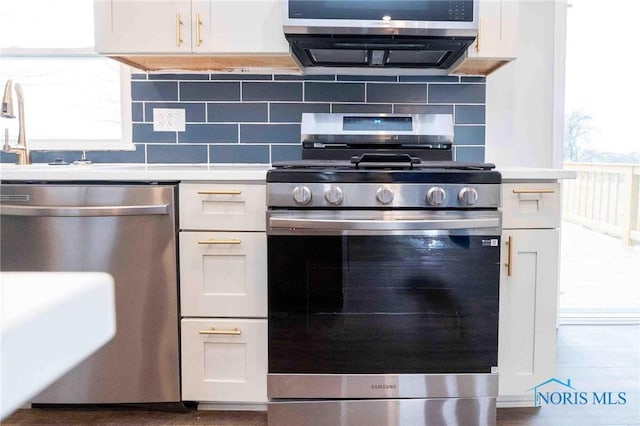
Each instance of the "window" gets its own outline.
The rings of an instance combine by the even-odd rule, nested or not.
[[[23,87],[26,135],[31,149],[45,149],[50,150],[69,149],[73,150],[134,149],[131,139],[129,77],[129,68],[110,59],[97,55],[93,50],[93,0],[60,0],[53,2],[45,0],[14,0],[4,1],[0,13],[0,83],[4,86],[6,80],[11,79]],[[18,120],[4,119],[0,120],[0,127],[10,129],[10,141],[15,142],[18,131]],[[17,100],[14,95],[14,109],[17,110]]]
[[[598,0],[574,1],[567,14],[567,41],[564,168],[575,171],[577,178],[563,182],[563,221],[561,250],[562,256],[560,304],[561,320],[567,322],[637,323],[640,319],[640,177],[640,153],[637,134],[637,100],[640,95],[640,88],[633,74],[624,73],[634,68],[635,58],[626,41],[630,27],[634,28],[640,8],[639,2],[605,2]],[[624,14],[616,6],[624,5]],[[595,21],[598,28],[594,31]]]

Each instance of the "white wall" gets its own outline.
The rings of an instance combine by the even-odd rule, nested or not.
[[[561,167],[561,150],[563,134],[566,13],[566,1],[540,0],[522,0],[519,5],[518,42],[518,58],[487,77],[486,118],[486,161],[495,163],[498,168],[511,167]]]

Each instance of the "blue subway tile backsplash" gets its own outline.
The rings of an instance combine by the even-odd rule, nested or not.
[[[429,92],[428,103],[485,103],[485,85],[475,84],[433,84],[429,86]]]
[[[131,87],[131,96],[133,101],[178,101],[178,83],[173,81],[144,81],[132,80]]]
[[[300,143],[300,124],[281,124],[240,124],[240,143],[267,143],[271,144],[292,143]]]
[[[210,161],[213,163],[269,163],[269,145],[252,145],[248,146],[234,145],[210,145],[209,150]]]
[[[135,151],[93,151],[88,155],[91,161],[98,163],[145,163],[145,144],[136,144],[135,147],[136,147]]]
[[[375,104],[353,103],[332,103],[331,106],[331,112],[336,113],[393,113],[393,104]]]
[[[303,103],[301,102],[297,103],[270,103],[270,122],[300,122],[301,120],[302,113],[329,113],[331,108],[330,103]]]
[[[240,101],[240,82],[201,82],[180,82],[180,101]]]
[[[408,76],[399,76],[399,81],[402,82],[434,82],[432,83],[439,82],[444,83],[448,82],[453,83],[457,83],[459,80],[459,78],[455,76],[426,76],[410,75]]]
[[[142,144],[136,144],[134,151],[100,151],[93,150],[87,154],[88,158],[93,162],[98,163],[145,163],[145,146]],[[70,163],[81,158],[83,152],[77,151],[42,151],[39,150],[31,152],[31,158],[33,163],[49,163],[60,159]]]
[[[160,143],[177,143],[176,132],[157,132],[153,130],[153,124],[133,123],[132,132],[132,136],[133,142]]]
[[[177,144],[173,145],[147,145],[147,163],[208,163],[208,145],[190,145]]]
[[[132,114],[131,118],[132,122],[140,122],[144,121],[144,104],[141,102],[132,102],[131,109]]]
[[[239,81],[256,80],[272,80],[272,75],[262,74],[240,74],[231,73],[227,74],[211,74],[211,80],[235,80]]]
[[[485,155],[484,147],[464,146],[456,146],[455,149],[456,161],[469,162],[483,162]]]
[[[99,152],[95,161],[104,162],[195,163],[268,163],[301,158],[300,131],[301,113],[306,112],[381,113],[440,113],[453,114],[455,123],[454,158],[460,161],[484,161],[485,147],[485,79],[480,77],[434,76],[383,76],[311,75],[220,73],[135,73],[131,79],[133,135],[136,152]],[[182,132],[155,132],[152,125],[154,108],[185,108],[186,130]]]
[[[269,115],[269,105],[267,102],[257,103],[248,102],[244,103],[207,103],[207,120],[210,122],[267,122]]]
[[[368,75],[364,76],[350,75],[337,75],[337,81],[376,81],[397,82],[398,78],[395,76],[386,76]]]
[[[455,109],[455,124],[476,124],[485,125],[485,105],[457,105]]]
[[[272,77],[276,81],[336,81],[336,75],[293,75],[287,74],[281,75],[277,74]]]
[[[439,105],[417,104],[396,104],[394,108],[394,113],[407,114],[453,114],[453,105]]]
[[[454,125],[454,145],[485,145],[485,130],[484,126],[464,126]]]
[[[157,74],[148,74],[148,80],[209,80],[209,76],[206,74],[166,74],[161,73]]]
[[[185,132],[178,132],[178,143],[238,143],[238,124],[187,124]]]
[[[304,100],[307,102],[315,102],[319,101],[324,102],[365,102],[365,91],[366,85],[363,83],[314,82],[305,82]]]
[[[302,82],[242,82],[242,101],[302,101]]]
[[[294,145],[271,145],[271,156],[272,162],[282,161],[299,160],[302,154],[302,148],[300,144]]]
[[[366,96],[367,94],[367,102],[375,103],[384,102],[427,102],[427,85],[423,84],[398,84],[376,83],[367,84]]]

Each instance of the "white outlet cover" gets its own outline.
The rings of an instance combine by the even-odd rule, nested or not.
[[[153,108],[153,130],[161,132],[164,131],[186,131],[186,113],[184,108]]]

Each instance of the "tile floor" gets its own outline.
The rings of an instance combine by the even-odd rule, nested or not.
[[[547,405],[537,408],[498,409],[497,426],[623,426],[640,425],[640,325],[563,325],[558,329],[557,378],[564,381],[570,378],[572,386],[591,395],[592,392],[625,392],[626,405]],[[54,410],[46,409],[19,410],[1,423],[6,426],[25,425],[192,425],[246,426],[267,426],[266,412],[241,412],[195,411],[184,413],[135,409],[128,409]]]

